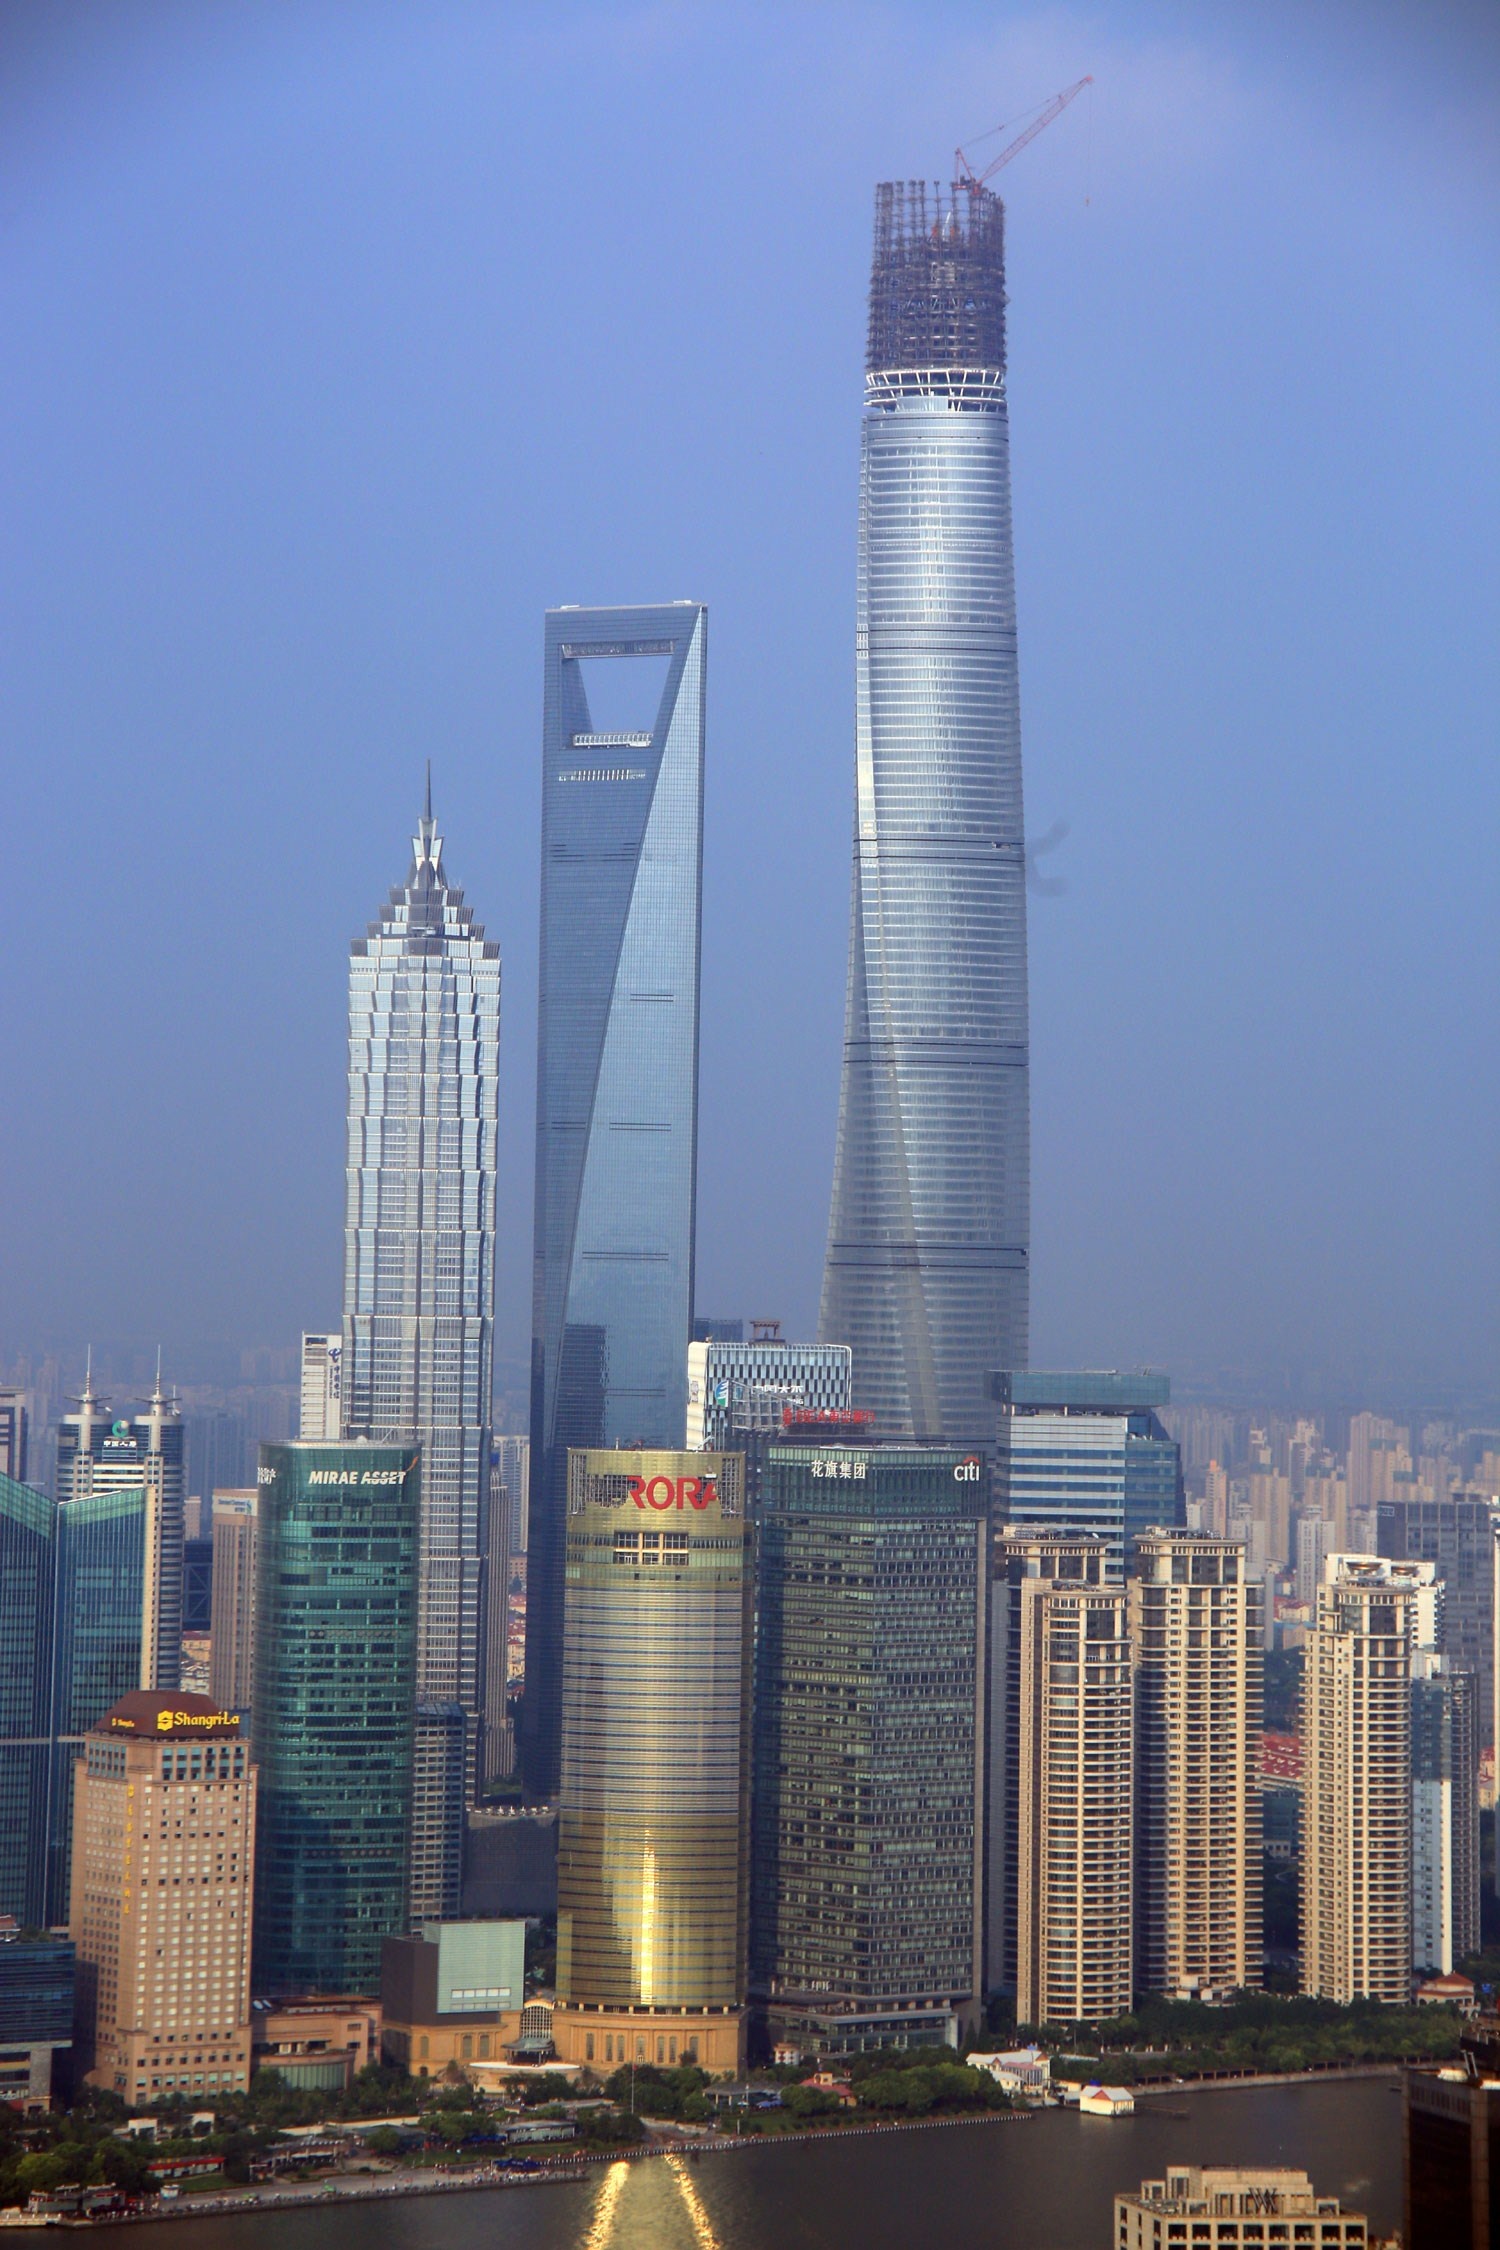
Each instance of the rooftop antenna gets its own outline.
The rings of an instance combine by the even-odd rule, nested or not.
[[[91,1342],[86,1348],[86,1368],[84,1389],[82,1395],[70,1395],[70,1402],[77,1405],[86,1412],[96,1407],[109,1403],[95,1396],[92,1386],[92,1347]]]
[[[1083,90],[1094,82],[1089,74],[1052,98],[1026,128],[993,159],[982,173],[977,173],[962,146],[955,149],[954,184],[966,186],[972,194],[982,189],[993,176],[1011,161],[1058,116]]]

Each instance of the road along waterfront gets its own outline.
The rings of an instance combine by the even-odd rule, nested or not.
[[[1281,2164],[1307,2169],[1319,2190],[1366,2212],[1376,2233],[1399,2226],[1401,2191],[1399,2075],[1351,2080],[1319,2077],[1288,2084],[1163,2090],[1127,2119],[1091,2119],[1068,2109],[1036,2113],[1021,2130],[992,2131],[987,2120],[955,2122],[942,2131],[873,2129],[741,2144],[754,2161],[721,2163],[708,2155],[631,2163],[609,2158],[542,2194],[429,2192],[356,2201],[298,2195],[298,2207],[205,2213],[187,2234],[156,2220],[131,2230],[131,2250],[543,2250],[952,2250],[957,2238],[970,2250],[1106,2250],[1113,2194],[1178,2162]]]

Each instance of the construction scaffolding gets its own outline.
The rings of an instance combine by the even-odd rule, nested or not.
[[[877,185],[866,368],[871,374],[898,369],[957,369],[1003,371],[1005,363],[1004,210],[1000,197],[969,181],[945,188],[923,180]]]

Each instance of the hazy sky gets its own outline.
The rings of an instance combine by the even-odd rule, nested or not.
[[[1067,888],[1033,900],[1034,1362],[1330,1370],[1359,1383],[1490,1385],[1496,1339],[1497,417],[1500,11],[1450,0],[1061,5],[515,6],[420,0],[9,0],[0,15],[0,633],[6,879],[0,894],[0,1359],[52,1337],[285,1342],[340,1308],[346,948],[405,870],[426,756],[456,878],[503,947],[505,988],[499,1350],[520,1355],[528,1330],[543,607],[693,597],[711,605],[698,1302],[812,1331],[827,1218],[847,945],[857,448],[872,183],[949,172],[952,148],[1090,71],[1097,83],[1007,171],[1012,421],[1028,829],[1068,833],[1040,864]]]

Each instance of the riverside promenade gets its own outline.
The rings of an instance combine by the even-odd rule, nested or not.
[[[673,2157],[695,2163],[702,2157],[782,2149],[831,2150],[856,2141],[889,2144],[898,2136],[989,2124],[1016,2124],[1059,2114],[1055,2108],[950,2113],[914,2119],[869,2120],[849,2125],[834,2123],[752,2134],[666,2134],[624,2147],[585,2150],[572,2145],[566,2154],[537,2159],[537,2169],[524,2172],[489,2163],[454,2172],[399,2168],[375,2175],[344,2175],[301,2186],[266,2185],[227,2192],[194,2194],[130,2210],[39,2221],[22,2212],[0,2214],[0,2225],[15,2227],[42,2223],[72,2225],[149,2224],[159,2221],[314,2209],[333,2210],[426,2197],[587,2182],[600,2167]],[[1197,2093],[1306,2088],[1346,2081],[1388,2081],[1399,2074],[1399,2064],[1328,2065],[1305,2072],[1155,2080],[1131,2088],[1140,2103],[1167,2117],[1174,2113],[1161,2105],[1166,2097],[1184,2098]],[[1106,2128],[1110,2142],[1124,2130],[1117,2121]]]

